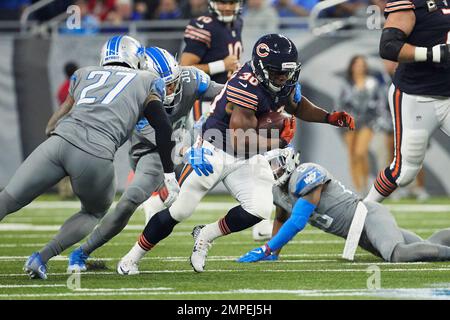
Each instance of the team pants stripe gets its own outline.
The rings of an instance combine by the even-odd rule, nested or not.
[[[230,229],[229,228],[226,223],[226,222],[224,218],[223,218],[219,220],[219,227],[223,235],[226,235],[231,233]]]
[[[188,164],[187,164],[182,171],[182,172],[178,181],[179,186],[181,187],[184,182],[189,175],[190,175],[193,170],[192,166]]]
[[[138,241],[139,246],[144,250],[147,251],[151,250],[154,246],[154,245],[147,241],[144,235],[142,233]]]
[[[402,116],[401,111],[402,93],[397,87],[394,93],[394,116],[395,124],[394,122],[395,128],[395,160],[394,167],[391,172],[391,174],[394,179],[398,178],[401,172],[401,165],[402,157],[401,153],[402,135]]]

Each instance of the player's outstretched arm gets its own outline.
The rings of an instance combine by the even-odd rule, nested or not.
[[[342,127],[347,127],[351,130],[355,130],[355,122],[353,117],[349,114],[343,111],[339,112],[335,112],[329,113],[325,110],[315,105],[304,96],[302,95],[300,99],[296,99],[294,94],[293,100],[290,106],[285,110],[291,114],[302,120],[310,122],[327,123],[335,126]]]
[[[276,235],[262,247],[254,249],[250,251],[238,259],[238,262],[256,262],[263,259],[274,251],[278,250],[286,244],[298,233],[303,230],[306,224],[320,200],[322,190],[323,186],[321,185],[302,198],[299,198],[292,209],[291,217],[285,222]]]
[[[54,130],[55,130],[57,122],[64,116],[69,113],[72,109],[75,101],[72,96],[68,95],[65,100],[61,105],[54,113],[49,120],[45,130],[45,134],[49,137]]]

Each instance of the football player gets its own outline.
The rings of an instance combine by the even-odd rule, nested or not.
[[[210,14],[193,19],[187,26],[185,30],[184,39],[186,45],[180,59],[180,64],[187,66],[194,66],[209,74],[214,81],[224,85],[232,73],[238,69],[240,56],[243,50],[241,41],[242,21],[240,14],[242,7],[242,0],[209,0],[208,3]]]
[[[88,235],[106,213],[112,202],[115,194],[115,173],[113,163],[114,156],[118,148],[127,141],[140,117],[145,117],[155,130],[155,139],[164,174],[164,182],[169,191],[168,204],[176,198],[179,189],[175,176],[171,154],[174,144],[171,140],[172,128],[163,106],[165,91],[164,83],[157,74],[140,70],[145,64],[143,46],[136,40],[128,36],[115,36],[108,40],[102,48],[100,65],[78,69],[71,78],[69,94],[64,103],[50,119],[46,132],[50,136],[23,163],[0,195],[0,220],[9,214],[19,210],[66,176],[70,177],[74,192],[81,201],[81,210],[64,223],[56,236],[41,251],[31,254],[23,269],[33,278],[47,279],[46,263],[49,259],[59,254]],[[66,115],[58,122],[62,115]]]
[[[193,66],[198,68],[210,75],[212,80],[217,83],[225,84],[232,73],[238,69],[239,65],[239,61],[242,51],[241,35],[243,23],[240,17],[242,6],[242,0],[208,0],[209,13],[211,14],[192,19],[186,28],[184,36],[185,43],[185,47],[180,59],[181,66]],[[145,201],[143,205],[147,223],[151,216],[164,208],[163,202],[166,195],[164,188],[157,191],[159,192],[153,194],[149,200]],[[201,101],[212,101],[206,97],[202,97],[202,99],[195,101],[191,114],[194,122],[200,121],[202,115],[207,116],[209,110]]]
[[[130,162],[135,173],[133,180],[127,187],[114,210],[105,216],[86,242],[70,254],[68,272],[79,271],[85,271],[87,258],[93,251],[100,247],[122,231],[135,211],[164,181],[163,168],[155,140],[155,130],[144,116],[138,123],[131,139]],[[146,69],[159,75],[164,80],[166,87],[166,95],[164,99],[164,107],[173,128],[173,134],[172,139],[176,141],[175,152],[179,159],[187,148],[193,144],[188,122],[189,114],[196,99],[203,97],[211,99],[222,90],[223,86],[210,80],[209,76],[202,71],[194,67],[180,67],[174,57],[166,50],[156,47],[146,48],[147,65]]]
[[[181,188],[179,198],[171,207],[157,213],[151,218],[139,240],[127,255],[119,262],[117,270],[121,274],[138,274],[138,261],[160,241],[171,233],[175,225],[191,216],[201,199],[218,183],[222,181],[233,197],[238,201],[239,205],[231,209],[224,218],[201,229],[194,229],[195,241],[194,248],[190,260],[195,271],[199,272],[203,271],[208,250],[213,240],[220,236],[246,229],[269,217],[272,206],[272,187],[274,180],[268,163],[254,146],[273,148],[281,143],[279,138],[273,137],[268,138],[256,133],[257,117],[272,111],[280,111],[284,109],[304,121],[328,123],[336,126],[354,128],[354,119],[345,112],[329,113],[313,104],[306,98],[302,96],[298,82],[301,65],[298,61],[297,49],[292,41],[283,35],[269,34],[260,38],[254,46],[252,60],[246,63],[229,81],[213,103],[213,111],[202,127],[203,136],[189,152],[189,163],[184,169],[179,181]],[[292,120],[286,118],[284,130],[280,134],[282,143],[287,144],[294,136]]]
[[[316,227],[326,232],[346,239],[359,206],[366,208],[367,212],[359,242],[360,247],[389,262],[440,261],[450,261],[450,229],[445,229],[437,232],[425,241],[412,232],[398,227],[394,218],[386,206],[370,201],[362,201],[359,196],[348,189],[321,166],[313,163],[306,163],[296,166],[292,150],[272,150],[267,153],[267,159],[271,164],[276,182],[274,189],[274,202],[285,210],[283,214],[277,217],[282,226],[273,238],[261,247],[250,251],[238,259],[238,262],[254,262],[262,260],[275,260],[279,257],[277,252],[298,233],[303,230],[307,222]]]
[[[381,202],[393,192],[398,186],[403,187],[412,182],[422,167],[429,140],[434,131],[439,127],[448,137],[450,134],[450,0],[390,0],[386,5],[385,11],[386,19],[380,42],[380,56],[385,59],[399,62],[389,93],[389,102],[394,128],[395,145],[394,158],[390,166],[380,171],[366,199]]]

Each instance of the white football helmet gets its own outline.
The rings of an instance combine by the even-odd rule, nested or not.
[[[169,85],[175,84],[175,90],[170,94],[166,95],[164,102],[164,106],[167,108],[171,108],[181,100],[182,94],[182,87],[180,79],[181,69],[179,65],[174,56],[164,49],[157,47],[150,47],[145,50],[146,62],[146,69],[157,73],[164,81],[166,85],[166,92]]]
[[[100,65],[104,65],[112,63],[123,63],[127,64],[130,68],[137,69],[143,69],[145,66],[145,60],[144,53],[145,49],[139,41],[129,36],[114,36],[107,41],[102,48],[101,53],[101,58]]]
[[[281,149],[274,149],[267,152],[264,155],[266,159],[269,163],[271,167],[274,177],[276,186],[281,186],[287,182],[289,178],[292,173],[300,163],[300,154],[295,151],[293,147],[288,146],[288,147]]]

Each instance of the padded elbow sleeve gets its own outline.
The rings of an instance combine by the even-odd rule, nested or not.
[[[401,50],[407,40],[407,35],[401,30],[397,28],[385,28],[382,32],[379,51],[380,51],[380,56],[384,59],[394,61],[398,61],[398,57]]]

